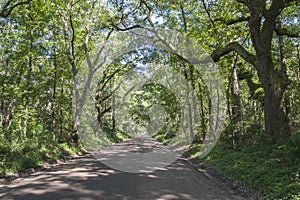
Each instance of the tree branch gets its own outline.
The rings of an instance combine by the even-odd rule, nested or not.
[[[153,8],[146,2],[148,1],[142,0],[140,1],[146,6],[148,10],[148,14],[146,18],[144,20],[148,19],[149,22],[152,27],[154,27],[154,24],[152,20],[153,12]]]
[[[247,5],[247,0],[235,0],[239,3],[241,3]]]
[[[25,5],[25,4],[29,4],[32,0],[28,0],[24,2],[20,2],[15,4],[16,5],[10,6],[10,5],[12,2],[12,0],[9,0],[4,6],[2,10],[1,9],[0,17],[5,18],[6,18],[10,15],[13,10],[14,9],[18,6]]]
[[[284,7],[284,3],[283,0],[273,0],[271,5],[269,9],[266,11],[265,16],[265,20],[263,24],[262,31],[262,33],[263,39],[268,46],[269,49],[270,47],[273,36],[273,33],[275,29],[276,25],[276,19],[280,14]]]
[[[223,18],[218,18],[213,21],[217,22],[218,21],[224,23],[224,24],[229,26],[230,25],[237,24],[235,23],[245,22],[250,20],[250,16],[244,16],[246,17],[241,17],[234,19],[226,20]]]
[[[245,49],[238,43],[236,42],[234,42],[229,44],[226,47],[222,48],[220,48],[214,51],[211,55],[212,59],[216,62],[220,60],[220,58],[229,53],[233,51],[237,52],[245,61],[249,63],[255,67],[258,67],[256,56],[250,53]]]
[[[76,62],[75,47],[75,29],[73,23],[72,14],[71,12],[69,16],[70,26],[72,31],[71,44],[71,54],[72,58],[71,60],[72,70],[75,76],[77,73],[78,69],[76,67]]]
[[[126,28],[121,28],[114,24],[110,24],[118,31],[126,31],[135,29],[140,28],[145,28],[145,27],[139,24],[134,25]]]
[[[212,21],[211,15],[206,5],[205,0],[202,0],[202,4],[206,13],[207,14],[210,21],[213,26],[214,28],[215,26],[213,19]]]
[[[300,38],[300,33],[292,32],[286,29],[282,28],[276,28],[275,31],[278,36],[287,36],[293,38]]]

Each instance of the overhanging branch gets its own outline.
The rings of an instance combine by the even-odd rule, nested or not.
[[[238,43],[236,42],[235,42],[228,44],[226,47],[217,49],[211,54],[212,59],[216,62],[220,60],[220,58],[224,56],[233,51],[237,52],[239,56],[240,56],[247,62],[256,67],[258,66],[256,58],[253,54],[250,53],[243,47]]]
[[[0,17],[5,18],[6,18],[10,15],[13,10],[14,9],[18,6],[25,5],[25,4],[29,4],[32,0],[28,0],[24,2],[20,2],[15,4],[11,6],[10,4],[12,3],[12,0],[9,0],[3,7],[0,13]]]
[[[246,16],[244,17],[240,17],[235,19],[231,19],[227,20],[223,18],[218,18],[213,21],[217,22],[218,21],[224,23],[224,24],[229,26],[230,25],[236,24],[237,23],[249,21],[250,17],[251,16]]]
[[[300,33],[292,32],[286,29],[282,28],[276,28],[275,31],[278,36],[287,36],[293,38],[300,38]]]
[[[139,28],[146,28],[144,26],[137,24],[129,27],[123,28],[121,28],[114,24],[110,24],[116,29],[114,30],[121,31],[127,31]]]

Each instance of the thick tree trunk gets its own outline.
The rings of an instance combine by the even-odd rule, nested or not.
[[[285,91],[288,84],[284,80],[279,77],[279,72],[275,71],[272,60],[271,56],[258,56],[259,64],[259,77],[263,86],[264,92],[264,115],[265,129],[266,133],[272,137],[273,142],[278,142],[286,139],[290,134],[290,129],[288,120],[284,112],[283,107],[283,95]]]
[[[287,2],[283,0],[276,0],[271,1],[271,5],[268,7],[266,1],[254,0],[238,0],[236,1],[244,5],[250,10],[250,17],[246,18],[249,26],[251,39],[256,55],[250,53],[237,42],[230,43],[224,48],[215,50],[211,56],[215,62],[219,61],[219,58],[227,54],[232,51],[236,51],[245,61],[252,65],[257,69],[259,78],[264,90],[264,112],[265,130],[272,138],[274,142],[284,140],[291,134],[288,117],[284,113],[282,102],[287,87],[290,83],[290,81],[285,73],[275,68],[272,56],[272,45],[274,32],[276,31],[276,25],[277,19],[285,7]]]
[[[271,136],[273,141],[276,142],[287,139],[287,138],[290,134],[290,129],[289,125],[288,120],[284,112],[282,105],[282,95],[278,95],[275,89],[274,90],[274,86],[270,86],[270,87],[264,89],[265,93],[264,102],[265,132]]]
[[[283,109],[282,102],[284,93],[289,83],[287,76],[276,69],[272,57],[272,45],[273,35],[275,30],[277,17],[279,16],[284,7],[284,1],[282,0],[272,1],[271,5],[267,10],[265,1],[253,0],[249,1],[239,0],[239,2],[244,3],[249,8],[251,15],[249,21],[249,25],[251,37],[256,53],[258,75],[261,83],[262,83],[264,91],[264,112],[265,130],[272,138],[273,142],[278,142],[286,139],[290,132],[289,123]],[[262,21],[262,17],[264,17],[265,21]]]

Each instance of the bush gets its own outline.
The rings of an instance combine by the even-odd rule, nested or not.
[[[300,132],[293,135],[286,143],[280,144],[271,144],[268,136],[264,134],[258,135],[243,141],[244,145],[241,145],[238,150],[227,147],[229,146],[221,140],[217,144],[210,154],[205,159],[199,160],[206,162],[215,169],[223,173],[243,185],[246,185],[256,191],[257,191],[258,195],[266,198],[267,199],[300,199],[300,167],[299,163],[300,147]]]
[[[81,149],[79,148],[72,147],[66,143],[58,144],[53,142],[49,143],[49,140],[28,139],[23,141],[17,142],[13,142],[9,145],[8,143],[0,143],[0,175],[3,176],[13,174],[20,171],[24,171],[29,168],[33,168],[43,164],[47,162],[52,162],[59,159],[69,157],[72,155],[80,153]]]

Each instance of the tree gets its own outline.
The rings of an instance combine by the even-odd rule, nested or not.
[[[71,67],[71,69],[74,87],[74,92],[73,96],[75,104],[75,112],[73,129],[71,142],[77,146],[79,143],[79,137],[78,133],[80,125],[82,111],[93,76],[98,69],[106,62],[100,59],[99,63],[95,63],[90,57],[90,53],[96,45],[92,42],[99,43],[108,39],[112,31],[107,27],[106,22],[109,17],[108,12],[98,0],[92,0],[83,2],[79,1],[70,1],[65,5],[66,7],[61,15],[61,21],[62,19],[65,47],[65,54]],[[87,78],[84,84],[84,88],[80,94],[79,81],[77,76],[79,70],[88,70]],[[98,54],[100,54],[103,48],[99,50]],[[88,64],[84,66],[84,61]],[[87,66],[87,69],[83,68]]]
[[[294,37],[297,37],[297,34],[288,33],[277,27],[277,20],[283,10],[289,6],[294,1],[282,1],[284,0],[273,1],[268,5],[267,1],[253,0],[254,1],[240,0],[236,1],[246,6],[250,13],[250,17],[243,16],[243,18],[235,21],[245,20],[248,21],[252,44],[255,50],[255,55],[252,54],[236,42],[228,44],[225,48],[220,48],[213,52],[212,56],[215,61],[217,61],[223,56],[232,51],[236,51],[243,59],[256,68],[259,78],[264,90],[264,112],[265,130],[272,138],[274,142],[286,139],[291,133],[288,119],[283,109],[282,104],[283,96],[290,81],[284,72],[279,70],[274,61],[272,54],[272,46],[274,31],[279,35],[286,35]]]
[[[158,25],[153,22],[153,16],[164,16],[165,20],[162,25],[182,31],[186,31],[188,25],[185,21],[192,22],[204,16],[203,12],[207,14],[209,20],[204,24],[206,30],[215,36],[214,40],[210,35],[210,39],[205,42],[210,49],[216,48],[211,55],[214,61],[218,61],[224,56],[233,51],[234,51],[249,64],[255,67],[264,92],[264,98],[263,102],[264,112],[265,132],[271,136],[274,142],[287,139],[291,132],[289,124],[289,120],[283,109],[282,102],[287,86],[291,83],[284,71],[280,70],[280,62],[275,62],[272,47],[274,43],[274,33],[280,36],[295,37],[300,37],[295,29],[286,25],[283,29],[278,23],[278,19],[282,14],[285,9],[294,8],[298,5],[297,1],[289,0],[268,1],[262,0],[240,0],[228,2],[236,13],[233,18],[223,16],[218,18],[214,17],[213,12],[223,12],[219,10],[224,8],[225,1],[208,1],[208,4],[202,1],[203,8],[196,10],[191,8],[191,4],[197,7],[196,2],[173,2],[171,3],[163,1],[159,2],[151,2],[140,1],[139,6],[128,13],[121,12],[120,25],[116,30],[128,30],[134,28],[146,28],[146,26],[153,27]],[[229,30],[228,27],[242,22],[248,22],[248,30],[243,26],[239,32],[237,29]],[[251,42],[247,40],[246,44],[239,42],[243,32],[249,31]],[[203,35],[199,31],[195,33],[192,29],[188,34],[192,33],[194,38],[197,38],[196,34]],[[292,19],[286,19],[281,23],[286,24],[291,24]],[[216,22],[222,22],[227,27],[218,26]],[[230,39],[223,40],[225,36],[231,35]],[[143,12],[145,17],[139,17],[141,11]],[[198,21],[198,27],[203,25]],[[226,45],[223,41],[230,41]],[[138,9],[142,10],[137,13]],[[121,11],[123,7],[119,7]],[[226,46],[221,48],[218,46]]]

